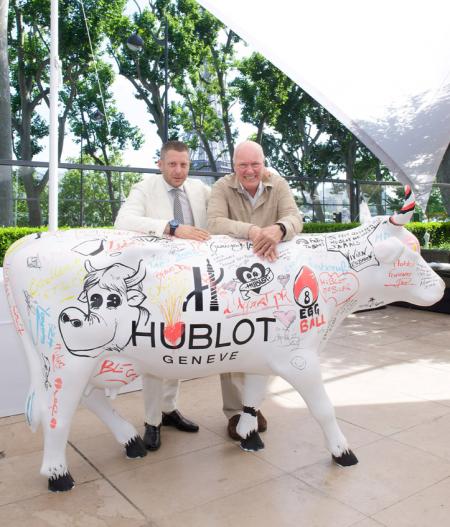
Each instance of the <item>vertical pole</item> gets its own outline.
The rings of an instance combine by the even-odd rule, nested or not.
[[[169,116],[168,103],[168,50],[168,22],[166,14],[165,19],[164,46],[164,60],[165,82],[164,110],[164,124],[163,143],[166,143],[168,139],[168,120]]]
[[[50,120],[49,143],[49,231],[53,232],[58,229],[58,102],[59,80],[59,68],[58,45],[59,34],[58,29],[58,0],[51,0],[51,22],[50,26],[51,30],[50,61]]]
[[[358,180],[354,180],[355,198],[355,219],[351,221],[360,221],[359,214],[359,206],[361,198],[361,192],[360,185]]]

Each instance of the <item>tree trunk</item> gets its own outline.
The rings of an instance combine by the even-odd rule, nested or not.
[[[354,179],[354,167],[356,159],[357,144],[356,139],[353,135],[349,141],[346,148],[345,155],[346,179],[348,183],[347,188],[349,197],[350,211],[350,215],[351,221],[357,221],[359,213],[359,205],[357,202],[354,190],[354,184],[352,183]]]
[[[383,215],[387,213],[384,209],[382,202],[382,195],[383,187],[380,185],[381,186],[377,186],[377,191],[375,197],[376,208],[377,210],[377,215]],[[382,176],[380,164],[380,161],[377,159],[375,170],[376,176],[376,181],[382,181]]]
[[[107,182],[108,194],[110,203],[112,220],[112,224],[114,225],[117,216],[117,212],[118,212],[114,194],[113,181],[112,182],[113,173],[110,171],[105,171],[105,174]],[[109,165],[110,163],[107,153],[106,148],[102,146],[102,151],[104,159],[106,164]]]
[[[444,183],[448,185],[440,187],[443,202],[447,215],[450,216],[450,143],[445,153],[442,160],[437,173],[437,181],[440,183]]]
[[[312,201],[313,217],[313,221],[318,222],[325,222],[325,218],[320,197],[317,193],[316,189],[314,188],[310,193],[311,203]]]
[[[265,122],[265,118],[262,118],[258,124],[257,131],[256,142],[261,145],[264,130]]]
[[[29,226],[38,227],[42,225],[42,216],[40,202],[40,192],[34,182],[34,168],[28,167],[20,167],[19,174],[23,182],[26,194],[28,212]]]
[[[0,159],[12,159],[11,120],[11,109],[10,92],[9,69],[7,45],[8,2],[9,0],[0,0],[0,124]],[[3,165],[0,165],[0,226],[11,226],[13,223],[13,204],[12,181],[12,167]]]

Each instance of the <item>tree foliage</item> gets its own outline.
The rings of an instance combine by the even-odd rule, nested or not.
[[[48,135],[48,124],[37,109],[43,101],[49,106],[49,29],[50,3],[43,0],[11,0],[8,37],[9,41],[11,72],[13,127],[15,132],[14,151],[19,159],[30,160],[43,149],[41,139]],[[60,3],[59,47],[62,66],[63,82],[60,93],[63,104],[58,118],[59,122],[58,153],[60,158],[62,152],[68,116],[72,112],[75,99],[83,88],[83,83],[79,79],[89,78],[89,74],[101,51],[105,30],[123,11],[125,0],[84,0],[83,4],[75,0],[66,0]],[[42,221],[40,197],[48,182],[48,172],[42,177],[38,177],[34,170],[25,166],[20,171],[27,197],[30,225],[40,225]],[[88,20],[89,34],[86,27],[85,14]]]
[[[128,79],[135,89],[135,96],[146,104],[151,123],[155,124],[160,138],[164,138],[165,68],[165,31],[167,23],[168,41],[167,72],[168,76],[169,96],[175,98],[170,103],[169,138],[183,138],[193,148],[202,147],[208,157],[211,169],[215,170],[217,158],[213,152],[212,144],[224,141],[228,152],[232,154],[236,133],[234,129],[230,110],[233,100],[227,85],[226,76],[234,60],[233,46],[238,40],[236,35],[224,29],[222,24],[194,0],[156,0],[134,15],[132,20],[126,17],[111,30],[111,48],[121,75]],[[125,43],[133,31],[143,39],[144,45],[140,51],[131,51]]]

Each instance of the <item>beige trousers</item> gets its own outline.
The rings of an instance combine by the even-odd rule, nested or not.
[[[162,412],[169,413],[177,408],[178,393],[179,387],[179,380],[174,380],[162,379],[148,375],[143,375],[142,377],[145,411],[145,422],[153,426],[158,426],[161,422],[162,416]]]
[[[242,410],[243,403],[242,403],[245,374],[241,373],[228,373],[220,375],[223,401],[223,411],[227,419],[229,419],[234,415],[239,414]],[[267,383],[269,379],[267,376]]]

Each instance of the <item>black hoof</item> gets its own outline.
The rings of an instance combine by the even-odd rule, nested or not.
[[[147,454],[147,450],[143,441],[140,436],[136,436],[129,441],[125,446],[126,453],[126,457],[132,459],[145,457]]]
[[[358,463],[358,460],[354,453],[350,450],[344,452],[341,456],[337,457],[333,455],[332,456],[333,461],[340,466],[345,467],[354,465]]]
[[[72,477],[69,472],[62,476],[54,477],[48,479],[48,489],[53,492],[65,492],[71,490],[74,486],[74,481]]]
[[[240,446],[242,450],[249,451],[255,451],[255,452],[259,450],[264,449],[264,444],[259,435],[257,431],[252,431],[247,438],[241,440]]]

